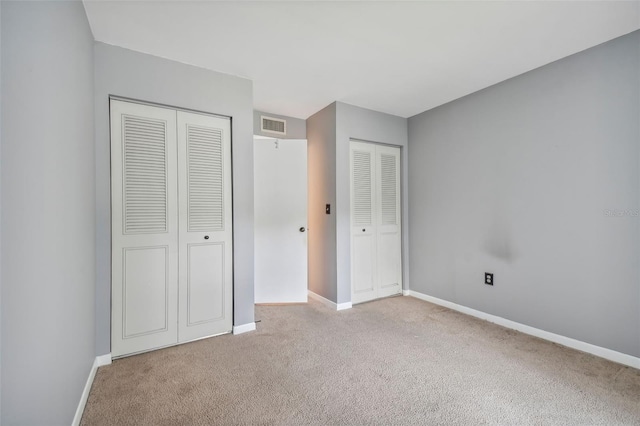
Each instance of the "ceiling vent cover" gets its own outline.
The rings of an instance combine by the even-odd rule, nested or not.
[[[261,129],[263,132],[267,132],[276,134],[281,135],[286,135],[286,120],[279,119],[265,116],[261,116]]]

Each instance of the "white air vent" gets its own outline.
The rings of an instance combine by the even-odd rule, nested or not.
[[[261,116],[261,131],[281,135],[286,135],[286,120],[279,119],[265,116]]]

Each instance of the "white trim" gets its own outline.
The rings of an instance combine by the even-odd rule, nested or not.
[[[86,383],[79,402],[75,415],[73,419],[72,426],[76,426],[80,425],[82,417],[96,373],[98,367],[96,358],[92,366]]]
[[[237,326],[233,326],[233,334],[236,335],[256,330],[256,323],[254,322],[250,322],[252,323],[249,323]]]
[[[338,304],[319,295],[315,293],[308,289],[308,294],[309,298],[313,299],[322,303],[326,306],[333,310],[339,311],[348,309],[352,308],[352,302],[346,302]]]
[[[111,353],[109,353],[104,355],[98,356],[96,357],[97,367],[99,367],[109,365],[113,362],[112,361]]]
[[[315,300],[320,302],[331,309],[336,310],[337,310],[337,304],[315,293],[310,290],[308,290],[308,297]]]
[[[556,343],[612,361],[635,368],[640,369],[640,358],[584,342],[571,338],[539,329],[496,316],[451,302],[411,290],[407,290],[408,295],[429,302],[472,316],[482,319],[495,324]]]
[[[402,295],[405,296],[410,296],[410,290],[407,290],[403,289],[402,291]]]
[[[343,303],[337,304],[336,309],[338,311],[342,310],[351,309],[352,307],[352,302],[347,302]]]
[[[147,101],[121,96],[113,95],[109,95],[109,100],[112,100],[138,104],[157,107],[192,113],[230,120],[232,117],[194,109],[180,107],[173,105],[166,104]]]
[[[92,366],[86,383],[79,402],[75,415],[72,422],[72,426],[79,426],[80,424],[89,395],[97,370],[99,367],[111,364],[111,353],[99,356],[95,358]]]

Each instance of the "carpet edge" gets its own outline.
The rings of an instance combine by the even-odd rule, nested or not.
[[[405,290],[403,294],[406,292],[405,296],[409,296],[445,307],[498,325],[571,348],[577,350],[584,352],[624,365],[634,368],[640,369],[640,358],[613,350],[588,343],[565,336],[543,330],[500,317],[428,295],[412,290]]]

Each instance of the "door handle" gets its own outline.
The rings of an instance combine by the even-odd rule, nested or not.
[[[299,230],[299,232],[305,232],[306,228],[305,230],[305,227],[300,227]]]
[[[208,234],[207,236],[206,234],[204,237],[205,240],[208,240],[209,238]]]
[[[365,232],[367,230],[363,228],[362,231],[363,232]]]

